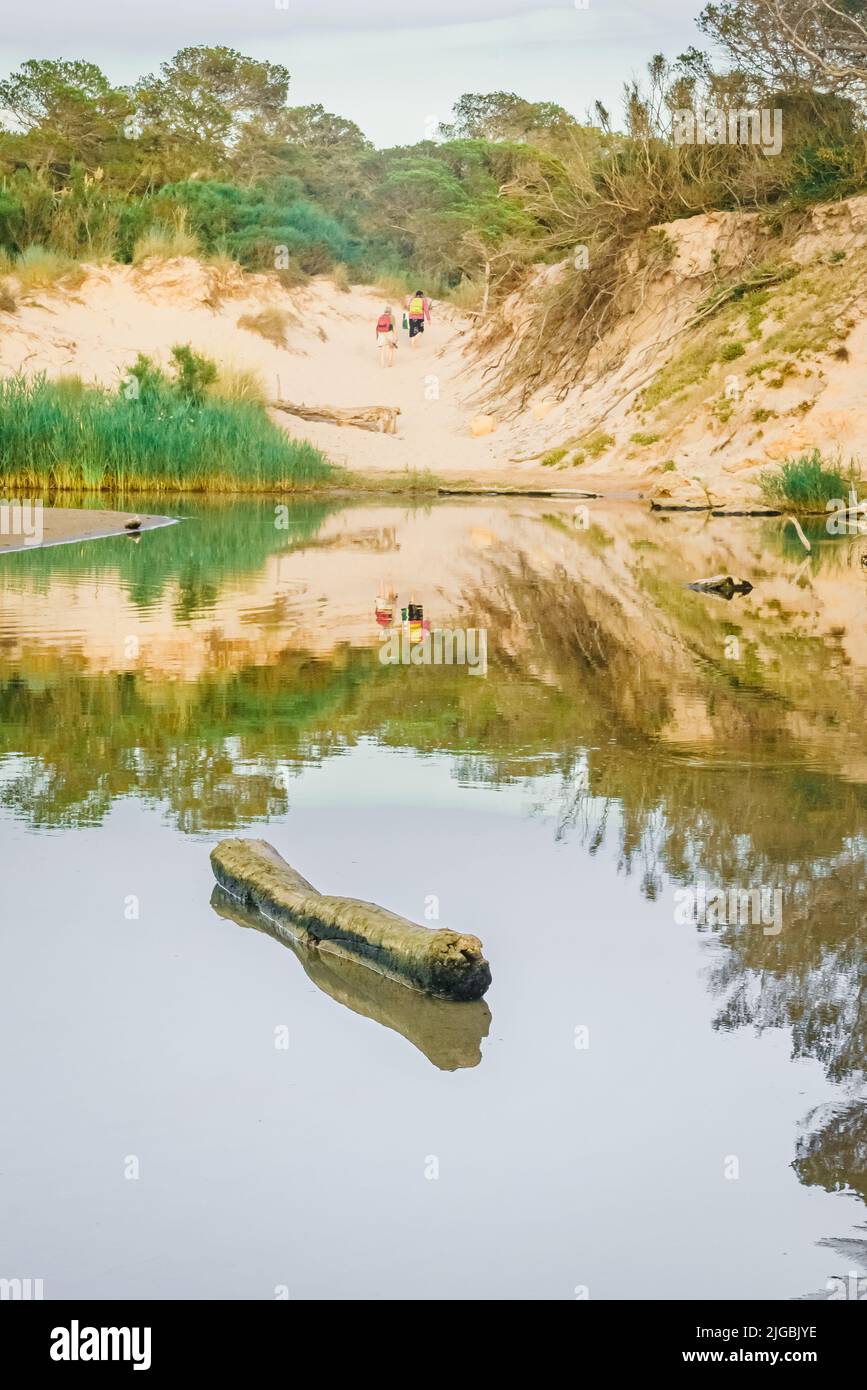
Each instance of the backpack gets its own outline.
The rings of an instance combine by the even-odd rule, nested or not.
[[[421,297],[413,297],[409,306],[409,312],[411,316],[416,317],[423,316],[424,312],[424,299]]]
[[[393,328],[393,320],[391,315],[383,313],[378,319],[375,332],[379,333],[390,332]]]

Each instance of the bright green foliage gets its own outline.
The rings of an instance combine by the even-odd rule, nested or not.
[[[794,509],[815,510],[824,510],[826,503],[833,499],[846,500],[854,480],[852,475],[844,475],[839,469],[826,466],[819,449],[795,459],[786,460],[777,471],[767,471],[760,477],[760,485],[764,496],[770,503],[791,505]]]
[[[329,476],[329,465],[312,445],[288,439],[258,405],[233,403],[200,397],[208,372],[201,359],[187,349],[175,349],[179,378],[174,384],[141,355],[131,372],[139,387],[131,390],[131,381],[116,393],[79,384],[10,378],[0,381],[0,488],[41,489],[48,487],[87,491],[216,492],[281,490],[313,485]]]

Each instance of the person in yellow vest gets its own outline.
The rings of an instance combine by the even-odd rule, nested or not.
[[[430,302],[421,289],[408,297],[405,306],[408,319],[410,341],[413,345],[416,337],[424,332],[425,320],[430,324],[431,319],[430,312]]]

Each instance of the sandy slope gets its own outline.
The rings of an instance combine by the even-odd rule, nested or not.
[[[165,363],[174,344],[186,342],[219,362],[256,370],[272,395],[311,405],[389,405],[401,408],[397,437],[299,420],[274,411],[274,420],[295,437],[311,439],[335,462],[368,473],[430,470],[445,479],[525,486],[587,486],[583,477],[572,480],[537,465],[514,465],[511,430],[501,425],[493,435],[473,439],[469,425],[480,409],[471,398],[481,381],[464,356],[468,323],[446,306],[434,306],[433,322],[416,348],[410,348],[408,335],[400,331],[395,366],[385,371],[379,364],[374,325],[384,305],[380,293],[357,286],[345,294],[324,278],[289,293],[264,276],[220,277],[194,260],[183,258],[168,262],[151,262],[141,269],[123,266],[92,267],[80,288],[38,293],[13,314],[0,312],[0,373],[79,374],[85,381],[111,385],[121,380],[140,351]],[[293,315],[285,349],[238,325],[238,319],[269,305],[285,309]]]
[[[0,373],[78,373],[84,380],[116,385],[141,350],[164,363],[174,344],[187,343],[220,362],[258,372],[270,395],[309,405],[400,407],[399,433],[391,436],[274,414],[275,422],[295,437],[311,439],[335,462],[370,476],[430,471],[447,483],[667,496],[670,501],[756,505],[761,472],[782,459],[819,447],[826,455],[867,460],[867,379],[867,196],[810,208],[787,238],[773,240],[759,214],[708,213],[657,229],[672,253],[663,270],[643,279],[638,265],[626,280],[614,326],[598,341],[578,381],[563,395],[540,393],[520,409],[504,397],[495,364],[533,320],[531,290],[506,301],[478,340],[468,321],[446,305],[435,304],[432,324],[414,348],[402,331],[394,368],[380,367],[373,328],[384,303],[380,291],[358,286],[344,293],[325,277],[289,292],[268,276],[226,271],[187,258],[129,266],[90,267],[82,286],[40,293],[0,316]],[[769,264],[784,264],[788,277],[771,286],[750,320],[748,299],[734,314],[701,322],[706,296]],[[238,323],[268,305],[292,315],[284,346],[277,346]],[[642,391],[678,362],[685,384],[670,386],[656,405],[646,405]],[[470,427],[485,399],[497,420],[496,432],[473,438]],[[574,272],[567,263],[538,268],[538,281]],[[563,456],[558,466],[541,466],[541,456]],[[718,355],[725,345],[741,355],[731,361]],[[576,449],[585,461],[573,467]]]

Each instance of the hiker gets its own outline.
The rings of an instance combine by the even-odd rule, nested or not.
[[[405,310],[408,320],[410,342],[413,343],[417,335],[424,332],[425,319],[429,324],[431,320],[430,311],[430,302],[421,289],[408,297],[405,306]]]
[[[379,348],[380,362],[381,367],[391,367],[398,347],[394,317],[391,307],[387,306],[377,321],[376,328],[376,340]]]

